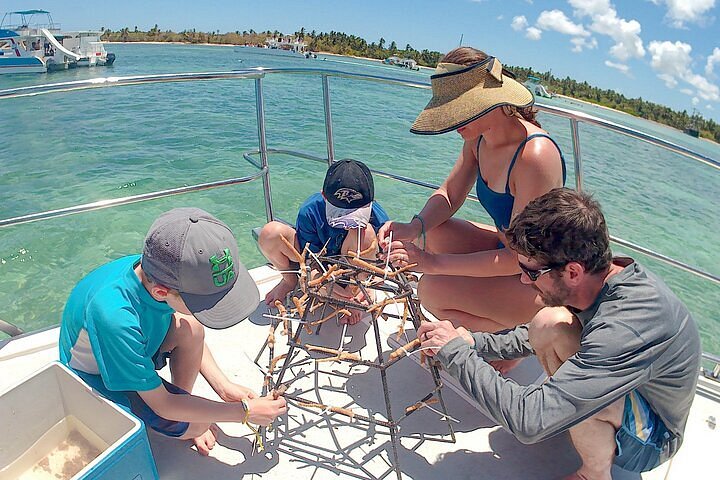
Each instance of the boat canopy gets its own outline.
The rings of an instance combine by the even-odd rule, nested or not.
[[[28,10],[20,11],[8,12],[11,14],[27,15],[42,14],[49,14],[50,12],[43,10],[36,9],[34,10]]]
[[[12,30],[2,29],[0,29],[0,38],[20,37],[18,33]]]

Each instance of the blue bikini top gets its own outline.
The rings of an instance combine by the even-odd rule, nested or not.
[[[514,203],[514,197],[510,191],[509,181],[512,170],[519,154],[521,150],[529,140],[538,137],[547,137],[556,147],[560,155],[562,167],[563,185],[565,184],[566,178],[566,167],[564,158],[561,150],[557,143],[547,134],[537,133],[529,136],[519,145],[512,159],[508,169],[505,192],[501,193],[491,190],[483,178],[479,166],[478,169],[478,176],[476,184],[476,194],[480,202],[493,219],[496,227],[501,231],[508,227],[510,222]],[[482,137],[479,138],[477,146],[477,156],[479,160],[479,150]]]

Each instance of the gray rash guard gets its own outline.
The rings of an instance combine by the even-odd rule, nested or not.
[[[688,310],[663,282],[630,259],[618,259],[614,261],[626,268],[609,278],[593,304],[587,309],[576,314],[582,325],[580,350],[561,366],[554,375],[541,385],[522,386],[499,375],[485,360],[510,359],[532,354],[527,326],[520,326],[506,334],[497,335],[482,333],[473,334],[476,343],[474,348],[461,338],[452,339],[438,352],[437,357],[451,375],[459,379],[464,388],[475,397],[487,415],[508,430],[524,443],[538,442],[565,430],[594,414],[635,389],[645,398],[672,434],[663,447],[662,460],[669,459],[679,448],[696,386],[701,354],[701,346],[697,327]]]

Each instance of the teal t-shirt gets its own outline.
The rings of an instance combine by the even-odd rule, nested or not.
[[[97,268],[81,280],[72,291],[64,309],[59,340],[60,360],[76,371],[94,387],[111,398],[115,396],[110,392],[131,391],[149,391],[161,385],[161,379],[155,370],[152,358],[162,343],[169,328],[174,310],[165,303],[156,301],[144,287],[133,270],[140,260],[140,254],[121,258]]]

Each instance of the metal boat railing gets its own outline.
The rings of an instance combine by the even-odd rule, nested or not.
[[[118,198],[105,200],[8,218],[0,220],[0,228],[22,224],[183,194],[241,184],[261,178],[263,186],[265,211],[268,221],[274,219],[268,156],[272,154],[282,154],[331,164],[335,159],[329,78],[343,78],[412,88],[429,89],[430,83],[381,76],[351,73],[333,70],[297,68],[256,68],[227,72],[186,73],[94,78],[86,80],[39,85],[0,90],[0,101],[9,99],[89,89],[176,82],[188,82],[226,80],[253,80],[255,84],[255,96],[258,138],[258,149],[243,154],[243,158],[259,169],[256,174]],[[327,153],[325,157],[298,151],[268,148],[266,137],[263,78],[271,74],[320,76],[322,85]],[[583,175],[582,152],[579,129],[579,123],[592,125],[643,141],[694,160],[720,171],[720,161],[658,137],[584,113],[548,105],[536,104],[539,111],[568,119],[570,123],[577,190],[583,190]],[[680,261],[618,237],[610,237],[613,242],[626,248],[720,285],[720,276]],[[380,170],[372,170],[374,174],[390,179],[435,190],[438,185]],[[708,354],[705,358],[715,363],[714,374],[720,374],[720,358]],[[475,195],[469,195],[470,200],[477,201]],[[255,154],[259,156],[259,162],[254,159]]]

